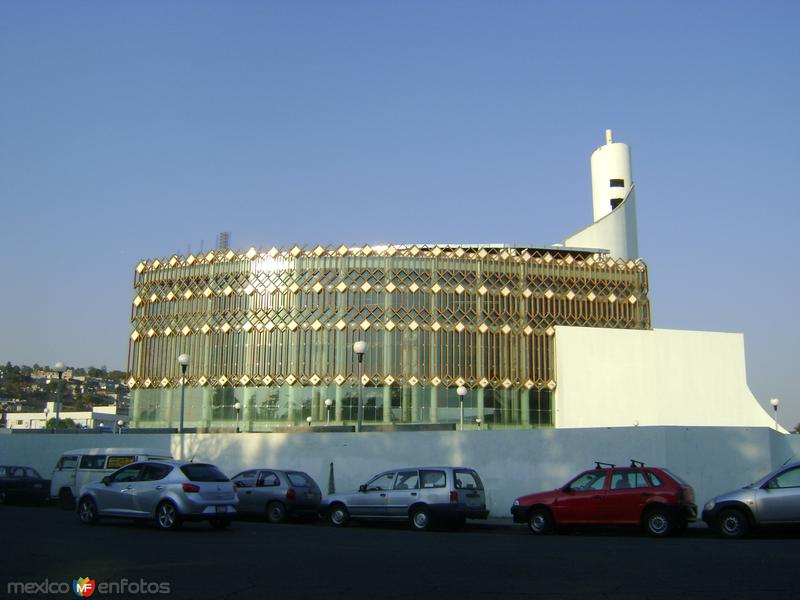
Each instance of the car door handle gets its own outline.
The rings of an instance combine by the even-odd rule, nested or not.
[[[417,496],[417,492],[411,492],[411,494],[409,495],[413,496]]]
[[[653,495],[652,493],[647,492],[643,492],[642,491],[641,496],[645,497],[649,497]]]
[[[385,497],[386,495],[385,493],[381,493],[380,495],[381,497]]]
[[[154,488],[157,490],[162,490],[164,486],[160,485],[158,485]]]

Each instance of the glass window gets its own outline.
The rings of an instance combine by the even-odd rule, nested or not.
[[[109,476],[109,480],[113,483],[117,483],[130,482],[139,480],[140,475],[144,467],[144,464],[133,464],[135,465],[130,465],[119,470]]]
[[[478,474],[472,470],[455,470],[455,487],[458,489],[475,489],[482,490],[483,486]]]
[[[105,467],[106,455],[85,455],[81,457],[80,466],[81,469],[102,469]]]
[[[254,470],[250,470],[237,474],[232,480],[236,485],[238,487],[254,487],[256,484],[256,479],[259,471]]]
[[[444,471],[436,470],[420,470],[421,488],[438,488],[446,486],[446,475]]]
[[[266,471],[262,471],[259,475],[257,487],[274,487],[280,485],[280,481],[277,475],[273,472]]]
[[[366,484],[367,490],[370,491],[388,490],[393,488],[393,484],[395,476],[395,472],[387,473],[379,475]]]
[[[780,488],[795,488],[800,487],[800,466],[783,472],[770,480],[767,486],[771,489]]]
[[[400,490],[418,489],[419,485],[419,475],[417,471],[403,471],[398,473],[393,489]]]
[[[58,470],[63,470],[74,469],[76,466],[78,461],[77,456],[63,456],[59,461],[57,467]]]
[[[610,179],[610,187],[624,187],[624,179]]]
[[[153,481],[160,480],[167,476],[172,471],[173,467],[167,465],[155,464],[147,464],[145,468],[142,480],[147,481]]]
[[[193,463],[179,467],[190,481],[197,482],[226,482],[230,480],[214,465]]]
[[[288,472],[287,475],[289,481],[292,486],[297,487],[311,487],[312,483],[309,477],[303,473],[297,472]]]
[[[569,485],[569,489],[576,491],[595,491],[604,489],[607,474],[602,471],[593,471],[584,474],[572,481]]]
[[[111,469],[117,469],[132,463],[135,462],[135,456],[109,456],[107,461],[106,468]]]
[[[651,483],[654,487],[660,487],[664,485],[660,478],[653,472],[648,470],[647,475],[649,476]]]
[[[41,478],[41,476],[35,469],[28,467],[24,470],[26,471],[26,476],[30,478],[42,479]]]
[[[8,477],[8,468],[4,466],[0,466],[0,477]]]
[[[633,470],[624,470],[620,471],[614,471],[612,474],[610,489],[614,490],[619,489],[645,488],[649,487],[642,472]]]

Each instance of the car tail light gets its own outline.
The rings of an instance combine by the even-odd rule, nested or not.
[[[453,503],[458,503],[459,499],[458,494],[456,491],[451,491],[450,494],[450,502]]]
[[[183,483],[182,488],[185,493],[198,493],[200,490],[199,486],[189,483]]]
[[[289,500],[295,500],[296,496],[296,492],[293,488],[289,488],[286,493],[286,499]]]

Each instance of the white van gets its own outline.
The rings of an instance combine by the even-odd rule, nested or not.
[[[61,507],[66,510],[74,509],[76,498],[81,487],[87,483],[100,480],[105,476],[128,464],[144,460],[157,459],[172,459],[171,455],[166,451],[154,449],[136,448],[83,448],[64,452],[52,472],[50,494],[51,498],[57,498]]]

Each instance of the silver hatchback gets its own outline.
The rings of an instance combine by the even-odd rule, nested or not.
[[[762,478],[740,489],[717,496],[706,503],[701,517],[710,527],[714,528],[725,537],[738,538],[747,534],[751,526],[796,523],[800,523],[800,462],[795,462],[781,467]]]
[[[409,521],[415,530],[428,530],[435,520],[461,525],[468,519],[485,519],[489,512],[486,508],[484,486],[476,471],[467,467],[443,467],[414,467],[389,470],[376,475],[360,487],[356,493],[328,495],[323,501],[320,510],[334,526],[344,526],[352,519]]]
[[[266,514],[268,521],[274,523],[283,523],[291,516],[310,516],[317,517],[322,495],[319,487],[312,477],[302,471],[265,468],[245,470],[232,478],[240,502],[239,513]]]
[[[148,461],[130,464],[105,477],[100,481],[87,484],[81,488],[77,505],[77,510],[80,521],[85,524],[93,524],[105,517],[153,520],[159,528],[167,530],[178,528],[184,520],[207,520],[215,529],[222,529],[228,526],[237,511],[238,500],[232,482],[213,464],[178,461]]]

